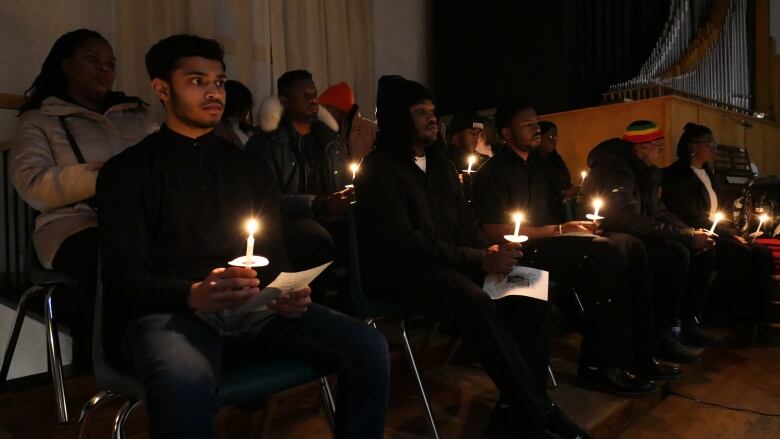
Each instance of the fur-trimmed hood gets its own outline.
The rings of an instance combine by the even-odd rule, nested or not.
[[[269,133],[274,131],[279,127],[284,111],[284,109],[277,95],[271,95],[264,99],[261,104],[257,114],[258,125],[263,132]],[[329,112],[320,104],[318,114],[318,119],[329,128],[333,131],[338,133],[340,128],[337,122],[330,112]]]

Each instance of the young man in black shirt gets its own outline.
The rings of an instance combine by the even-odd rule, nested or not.
[[[340,376],[336,418],[337,437],[382,438],[387,403],[388,359],[386,340],[376,330],[339,313],[311,303],[309,286],[269,303],[268,310],[239,315],[232,325],[226,317],[224,327],[214,323],[213,314],[228,311],[246,302],[289,266],[281,239],[278,188],[263,162],[250,160],[240,148],[214,134],[225,103],[223,50],[216,41],[189,35],[174,35],[154,44],[145,57],[155,95],[162,101],[168,118],[160,130],[106,163],[98,176],[97,191],[107,321],[112,322],[115,335],[124,334],[129,361],[144,386],[151,438],[211,438],[215,436],[214,417],[218,409],[217,394],[223,361],[247,361],[252,354],[297,358],[324,372],[339,370]],[[228,261],[245,253],[246,234],[241,226],[248,217],[255,217],[262,223],[253,249],[270,260],[270,265],[257,271],[241,267],[226,267]]]
[[[545,376],[549,355],[549,303],[514,295],[494,302],[480,286],[484,274],[508,272],[516,264],[521,254],[514,245],[490,246],[464,200],[455,168],[435,145],[439,138],[438,122],[430,93],[421,84],[395,76],[380,78],[377,111],[379,130],[376,149],[365,158],[356,180],[358,230],[363,278],[368,291],[379,299],[402,303],[457,330],[467,344],[475,349],[484,368],[500,390],[500,397],[487,432],[493,437],[570,438],[590,436],[574,424],[550,401],[545,390]]]
[[[652,315],[648,311],[652,304],[649,290],[643,286],[647,283],[647,271],[641,269],[644,261],[626,261],[620,249],[642,246],[639,241],[628,235],[615,236],[611,240],[594,234],[594,222],[573,221],[557,225],[550,217],[548,180],[529,154],[541,144],[541,132],[536,114],[532,106],[519,102],[511,102],[500,107],[496,113],[496,126],[506,146],[481,168],[474,180],[474,207],[488,237],[494,243],[503,241],[503,236],[512,234],[514,225],[509,222],[512,214],[519,211],[525,215],[526,225],[522,230],[530,239],[524,246],[523,264],[549,271],[552,278],[564,286],[563,291],[579,290],[583,308],[583,338],[577,383],[581,386],[620,394],[637,395],[650,393],[656,389],[650,378],[674,378],[680,373],[677,369],[657,362],[653,357],[653,340]],[[631,268],[635,271],[633,279],[626,276]],[[560,303],[573,298],[555,297]]]

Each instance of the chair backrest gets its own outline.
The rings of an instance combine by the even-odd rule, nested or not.
[[[101,258],[101,251],[98,249],[97,271],[95,303],[93,322],[92,347],[92,358],[94,371],[97,381],[100,382],[100,374],[110,367],[106,361],[105,348],[103,338],[103,333],[104,329],[103,320],[104,311],[103,300],[102,265]]]

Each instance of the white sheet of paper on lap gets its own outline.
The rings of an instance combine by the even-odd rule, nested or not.
[[[521,266],[515,266],[510,273],[504,275],[493,273],[486,276],[483,288],[486,293],[494,300],[502,298],[511,295],[517,295],[548,301],[549,272],[542,270]]]
[[[237,314],[265,310],[268,303],[277,298],[287,294],[292,291],[300,290],[308,285],[328,267],[332,261],[319,266],[300,272],[290,273],[284,272],[280,273],[276,279],[263,289],[260,293],[232,311],[232,314]]]

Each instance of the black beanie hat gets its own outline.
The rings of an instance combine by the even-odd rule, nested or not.
[[[382,124],[392,123],[392,118],[398,118],[402,115],[408,114],[409,107],[418,102],[425,100],[432,100],[432,96],[429,90],[421,84],[396,75],[382,76],[379,80],[378,84],[377,107],[377,120],[381,131]]]

